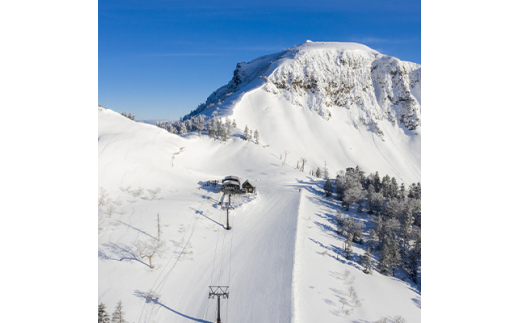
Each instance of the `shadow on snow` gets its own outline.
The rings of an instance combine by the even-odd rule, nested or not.
[[[147,293],[136,290],[134,293],[135,296],[145,299],[146,303],[153,303],[158,305],[168,310],[173,313],[183,317],[190,320],[197,322],[206,323],[213,323],[210,321],[208,321],[189,316],[173,309],[160,302],[159,301],[159,297],[155,296],[151,296]]]

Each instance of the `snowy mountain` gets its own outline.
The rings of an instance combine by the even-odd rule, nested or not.
[[[294,163],[302,157],[307,159],[311,168],[323,166],[324,162],[335,172],[350,166],[360,165],[366,171],[379,171],[393,176],[406,183],[420,181],[420,140],[421,136],[420,117],[420,65],[384,55],[363,45],[354,43],[317,43],[308,41],[300,45],[280,53],[264,56],[247,63],[239,63],[230,82],[210,95],[206,102],[184,118],[197,115],[228,117],[236,120],[238,127],[258,130],[263,145],[269,145],[277,155],[289,151],[288,159]]]
[[[231,82],[213,93],[205,104],[192,114],[235,119],[236,123],[228,140],[216,140],[203,133],[173,134],[153,125],[136,122],[108,109],[98,106],[99,232],[98,256],[99,270],[98,303],[103,303],[110,314],[121,300],[126,322],[216,322],[217,299],[208,298],[211,286],[229,286],[229,298],[220,300],[222,322],[375,322],[384,318],[388,322],[421,322],[421,289],[404,276],[383,275],[377,271],[367,275],[359,263],[367,248],[367,244],[353,243],[351,259],[343,257],[344,237],[337,233],[337,211],[365,225],[363,240],[369,241],[368,231],[376,227],[376,216],[343,208],[340,200],[324,194],[325,179],[310,175],[309,171],[326,164],[332,179],[338,171],[358,165],[365,171],[391,175],[407,185],[420,180],[420,67],[378,53],[363,45],[346,43],[306,43],[294,48],[238,65]],[[219,181],[229,175],[237,176],[242,183],[249,180],[256,192],[232,196],[229,218],[224,207],[229,198],[221,193]],[[260,133],[259,143],[243,139],[245,126]],[[300,170],[302,157],[307,160],[304,172]]]
[[[331,117],[330,107],[342,107],[352,111],[356,122],[367,125],[376,124],[381,120],[387,120],[394,123],[398,123],[408,130],[416,130],[420,125],[420,65],[409,62],[403,62],[393,57],[383,55],[363,45],[354,43],[316,43],[309,41],[280,53],[261,57],[248,63],[238,63],[232,79],[228,84],[215,91],[194,113],[206,113],[214,111],[218,107],[233,107],[233,103],[227,97],[259,87],[269,93],[280,94],[294,105],[305,106],[327,119]]]

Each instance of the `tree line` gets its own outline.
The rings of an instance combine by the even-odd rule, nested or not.
[[[208,119],[205,115],[192,116],[188,119],[177,121],[159,121],[155,124],[171,133],[181,135],[185,135],[189,132],[197,132],[199,136],[206,135],[213,139],[225,141],[229,140],[233,134],[233,129],[237,128],[236,120],[230,120],[228,117],[224,118],[220,118],[216,117],[218,110],[213,113],[212,117]],[[258,130],[252,131],[246,124],[242,138],[246,141],[252,141],[259,145],[260,136]]]
[[[375,227],[367,232],[368,239],[362,239],[365,225],[349,216],[344,216],[340,209],[336,215],[338,233],[346,238],[344,245],[344,251],[347,258],[352,257],[352,243],[367,244],[366,253],[359,258],[359,263],[363,265],[365,272],[369,273],[373,268],[371,251],[380,258],[376,267],[381,274],[396,276],[400,271],[418,285],[420,280],[421,246],[421,186],[420,182],[410,184],[407,189],[403,183],[398,184],[396,179],[387,175],[380,177],[378,172],[367,175],[358,167],[350,167],[336,175],[335,185],[337,196],[347,212],[352,205],[357,205],[356,213],[366,212],[375,215]]]

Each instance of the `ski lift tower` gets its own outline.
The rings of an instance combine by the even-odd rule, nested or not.
[[[209,286],[210,289],[209,298],[213,298],[217,295],[218,306],[217,323],[222,323],[220,317],[220,298],[221,296],[226,299],[229,298],[229,294],[228,290],[229,286]]]

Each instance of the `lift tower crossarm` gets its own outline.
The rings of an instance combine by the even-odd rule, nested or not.
[[[228,290],[229,286],[209,286],[210,290],[209,294],[209,298],[213,298],[217,295],[218,306],[217,323],[222,323],[220,317],[220,299],[221,295],[224,298],[229,298],[229,294]]]

